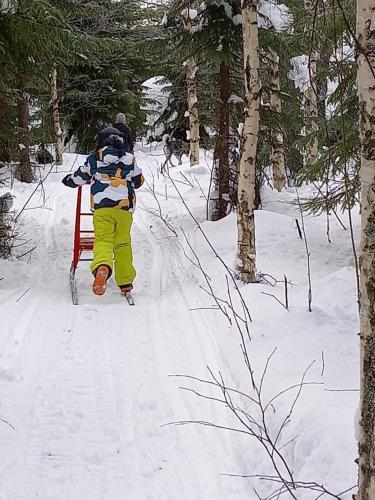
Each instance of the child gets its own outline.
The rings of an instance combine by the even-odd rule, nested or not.
[[[111,276],[114,258],[115,280],[122,293],[129,293],[133,288],[133,281],[136,275],[132,260],[131,236],[132,214],[135,208],[135,195],[134,190],[140,187],[144,181],[141,170],[135,163],[134,155],[127,152],[125,139],[119,130],[108,126],[98,136],[96,152],[88,157],[84,165],[80,167],[72,174],[67,175],[62,181],[66,186],[74,188],[87,183],[91,182],[91,198],[95,236],[93,252],[94,256],[91,268],[94,278],[92,289],[94,294],[101,295],[105,293],[107,280]]]

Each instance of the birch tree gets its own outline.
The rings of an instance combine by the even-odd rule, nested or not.
[[[273,184],[275,189],[280,192],[285,186],[286,180],[285,163],[285,159],[282,133],[279,131],[277,126],[273,126],[271,130],[271,158],[273,174]],[[269,48],[270,76],[270,111],[276,116],[280,114],[282,108],[280,94],[279,61],[279,56],[273,49]]]
[[[51,76],[51,94],[53,115],[53,119],[55,140],[55,152],[56,156],[55,160],[57,165],[63,165],[63,157],[62,155],[63,151],[62,132],[60,124],[59,107],[58,95],[57,90],[57,70],[56,65],[53,65]]]
[[[356,500],[371,500],[375,498],[375,341],[375,188],[375,31],[374,26],[375,0],[357,0],[357,37],[359,45],[358,66],[358,88],[360,123],[361,153],[361,165],[360,169],[362,210],[361,215],[361,265],[360,322],[361,356],[361,384],[360,403],[361,407],[359,453],[359,492]]]
[[[238,267],[241,278],[245,283],[254,282],[256,278],[255,222],[254,217],[256,155],[259,126],[260,94],[261,88],[259,70],[258,41],[257,8],[258,0],[242,0],[243,43],[244,53],[245,99],[245,118],[243,134],[243,149],[241,157],[238,185],[238,201],[237,214],[238,236]]]
[[[187,85],[187,99],[189,119],[190,137],[189,136],[190,146],[190,167],[199,164],[199,118],[198,107],[197,90],[196,75],[198,68],[194,57],[189,57],[184,64],[186,69]],[[183,20],[184,28],[190,32],[192,27],[192,19],[197,14],[195,10],[187,8],[183,10],[181,14]]]
[[[305,133],[308,138],[305,154],[305,166],[310,167],[315,161],[318,155],[318,143],[317,138],[318,126],[316,120],[318,116],[318,103],[317,84],[316,80],[317,76],[317,67],[318,53],[312,46],[309,57],[309,81],[307,87],[304,92],[305,102],[305,116],[306,122],[305,129]],[[311,46],[314,27],[314,23],[317,0],[304,0],[305,14],[306,14],[305,33],[309,38]]]

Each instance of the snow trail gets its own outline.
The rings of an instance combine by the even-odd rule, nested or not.
[[[192,417],[192,411],[171,374],[201,372],[205,364],[216,358],[216,344],[207,330],[204,344],[200,339],[201,327],[188,307],[198,303],[192,269],[175,240],[166,236],[162,223],[140,209],[136,212],[133,234],[134,253],[138,276],[134,295],[137,307],[130,308],[111,282],[105,297],[91,296],[91,276],[86,262],[80,263],[77,275],[80,306],[71,305],[68,276],[71,257],[76,192],[60,185],[62,174],[51,173],[45,186],[49,209],[23,217],[37,242],[31,266],[19,263],[25,281],[5,296],[6,304],[2,311],[12,328],[1,333],[2,346],[0,380],[1,416],[10,420],[16,431],[0,426],[1,441],[6,443],[6,459],[2,467],[0,489],[5,499],[26,500],[37,497],[43,500],[78,500],[84,497],[101,500],[140,499],[209,499],[243,498],[243,487],[220,479],[221,466],[229,463],[230,440],[220,441],[196,428],[163,427],[169,422]],[[144,190],[139,195],[141,207],[152,203],[152,196]],[[13,299],[27,288],[31,288],[18,303]]]

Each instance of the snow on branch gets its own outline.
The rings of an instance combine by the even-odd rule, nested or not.
[[[198,11],[196,9],[186,8],[181,11],[181,16],[186,19],[194,20],[198,15]]]

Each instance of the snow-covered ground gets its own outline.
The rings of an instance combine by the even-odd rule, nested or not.
[[[138,277],[135,283],[135,307],[128,306],[111,281],[105,297],[92,296],[88,262],[82,262],[77,271],[80,306],[72,306],[69,287],[69,268],[71,263],[76,192],[63,186],[60,179],[83,159],[69,154],[63,167],[52,171],[23,213],[21,230],[30,242],[16,251],[20,255],[35,245],[32,255],[0,263],[0,414],[0,437],[1,449],[0,500],[124,500],[254,500],[262,498],[278,488],[278,484],[254,478],[231,477],[227,475],[276,475],[270,459],[275,459],[285,477],[289,478],[276,453],[269,454],[247,430],[265,426],[258,407],[245,396],[255,396],[241,350],[241,339],[232,316],[232,325],[215,304],[215,300],[207,294],[207,283],[188,245],[193,247],[215,295],[224,302],[232,300],[238,316],[245,317],[239,296],[230,278],[228,295],[225,267],[213,253],[181,201],[170,179],[157,173],[163,155],[160,149],[138,147],[137,157],[148,182],[138,193],[138,207],[134,217],[133,244]],[[276,443],[296,481],[317,482],[337,494],[356,484],[355,412],[358,402],[358,329],[355,279],[349,232],[344,231],[333,216],[330,220],[331,244],[327,241],[325,216],[304,220],[310,249],[313,297],[312,312],[308,312],[305,243],[299,238],[294,219],[299,215],[290,203],[295,197],[293,190],[280,194],[267,190],[263,191],[264,209],[256,214],[258,270],[281,281],[285,274],[289,282],[289,312],[268,293],[284,301],[284,283],[238,286],[252,317],[247,347],[259,389],[266,361],[275,349],[262,384],[261,397],[264,405],[285,389],[295,385],[267,406],[265,418],[268,433],[275,438],[297,395],[304,371],[311,365],[304,381],[312,384],[305,385]],[[217,223],[204,221],[210,159],[202,153],[201,166],[190,170],[187,164],[170,170],[175,184],[220,256],[231,269],[235,267],[236,223],[234,214]],[[184,387],[214,398],[222,398],[220,390],[211,384],[170,375],[186,375],[212,381],[209,370],[234,391],[228,392],[234,405],[242,410],[242,423],[227,406],[188,391]],[[14,189],[16,210],[22,207],[36,185],[16,184]],[[199,424],[165,425],[185,421],[199,421],[237,429],[240,433]],[[319,493],[301,488],[293,494],[300,500],[316,499]],[[154,212],[160,210],[151,189],[153,185],[164,218],[178,232],[178,238]],[[339,497],[350,500],[351,492]],[[310,193],[308,186],[299,195]],[[360,218],[354,213],[356,228]],[[228,304],[218,301],[228,312]]]

